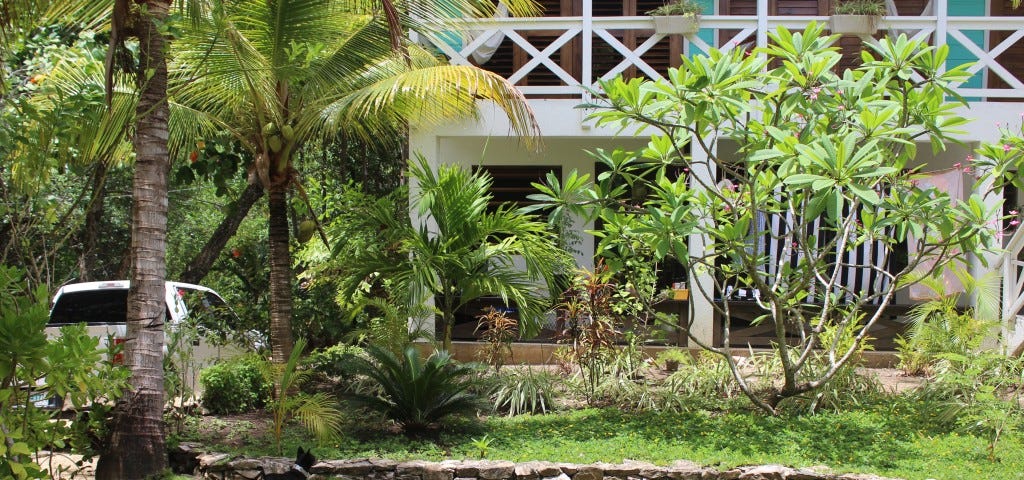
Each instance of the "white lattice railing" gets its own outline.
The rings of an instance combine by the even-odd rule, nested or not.
[[[1024,251],[1024,228],[1019,228],[1010,239],[1005,247],[1005,251],[998,261],[996,266],[1002,277],[1001,321],[1003,338],[1008,352],[1018,356],[1024,353],[1024,321],[1019,314],[1024,305],[1024,261],[1021,256]]]
[[[652,78],[660,78],[662,74],[644,60],[643,56],[665,36],[653,33],[653,20],[649,17],[581,17],[510,18],[475,21],[472,25],[474,39],[457,50],[447,43],[436,39],[430,41],[456,64],[469,64],[468,57],[497,32],[505,34],[505,42],[512,42],[529,57],[508,78],[515,84],[542,66],[549,70],[561,81],[561,85],[520,87],[526,95],[584,95],[583,87],[595,85],[597,79],[614,77],[632,67]],[[969,71],[980,76],[972,85],[959,85],[958,92],[968,98],[1024,98],[1024,66],[1003,64],[998,57],[1024,37],[1024,17],[949,17],[941,16],[883,17],[879,25],[880,32],[903,33],[918,39],[927,39],[932,45],[959,44],[976,62]],[[732,16],[713,15],[701,17],[700,32],[686,36],[683,49],[688,53],[702,53],[713,47],[726,50],[742,45],[766,45],[768,32],[781,25],[791,29],[803,29],[811,20],[827,24],[828,16]],[[558,51],[575,41],[580,54],[580,73],[574,76],[558,61]],[[602,55],[608,51],[605,45],[615,52],[618,63],[606,71],[594,71],[594,46],[601,46]],[[631,48],[621,40],[623,33],[634,30],[643,42]],[[1002,88],[987,88],[990,78],[999,78],[1007,85]],[[546,39],[543,44],[532,44],[530,37],[538,33],[545,33]],[[997,31],[1007,38],[997,43],[990,40]],[[723,38],[723,32],[733,33],[729,38]],[[1013,72],[1017,67],[1020,77]]]

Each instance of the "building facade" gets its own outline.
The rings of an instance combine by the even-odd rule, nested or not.
[[[542,128],[544,150],[537,152],[528,151],[512,132],[501,111],[483,104],[480,119],[412,133],[410,148],[435,163],[454,163],[483,167],[495,175],[495,196],[503,200],[525,199],[531,181],[538,181],[548,171],[564,176],[573,171],[595,174],[595,162],[585,151],[601,148],[639,148],[648,138],[616,136],[619,132],[593,125],[579,105],[589,99],[586,87],[615,76],[661,78],[668,68],[679,65],[681,56],[701,54],[712,48],[724,49],[761,47],[768,42],[768,32],[781,25],[793,30],[802,29],[810,22],[829,23],[831,0],[704,0],[705,9],[697,31],[687,34],[658,34],[646,12],[662,4],[662,0],[543,0],[544,16],[535,18],[498,18],[474,24],[476,31],[459,40],[437,40],[432,44],[457,64],[474,64],[503,75],[524,92]],[[930,148],[920,148],[917,162],[930,172],[949,169],[966,158],[979,143],[999,139],[997,124],[1018,126],[1024,118],[1024,8],[1012,10],[1010,0],[888,0],[888,14],[877,21],[877,34],[844,35],[840,40],[846,67],[855,63],[862,42],[899,34],[950,47],[949,67],[971,62],[972,77],[956,89],[971,102],[958,113],[971,120],[961,138],[963,145],[949,145],[945,152],[932,156]],[[1004,273],[1004,346],[1013,351],[1024,341],[1024,325],[1016,314],[1023,305],[1020,254],[1024,236],[1006,235],[1008,254],[994,253],[984,263],[975,258],[971,266],[975,274],[996,268]],[[692,295],[694,317],[692,334],[714,344],[718,325],[707,300]],[[586,239],[575,246],[580,266],[593,266],[594,243]],[[1015,192],[1006,191],[1003,211],[1016,210],[1020,203]],[[738,340],[756,345],[757,332],[752,330]],[[898,330],[901,322],[895,316],[883,336]],[[582,231],[594,227],[578,221],[575,227]],[[913,303],[904,295],[897,303],[905,305]],[[728,141],[722,141],[718,149],[728,151]],[[994,203],[1003,199],[989,196]]]

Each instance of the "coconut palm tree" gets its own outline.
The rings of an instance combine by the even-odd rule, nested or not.
[[[406,11],[397,11],[389,0],[238,0],[214,2],[209,14],[190,32],[178,39],[172,95],[181,108],[173,113],[172,144],[185,146],[217,130],[229,131],[255,158],[251,171],[258,177],[268,195],[270,270],[270,330],[272,357],[278,364],[288,359],[292,346],[291,321],[291,262],[287,216],[288,194],[300,182],[292,158],[304,145],[320,143],[341,131],[377,142],[400,142],[409,123],[421,124],[461,115],[474,115],[478,98],[492,100],[507,113],[517,131],[528,138],[535,135],[537,125],[520,92],[501,77],[474,67],[442,64],[428,51],[405,41],[391,26],[398,25],[435,32],[444,19],[484,15],[495,7],[488,1],[464,0],[409,2]],[[507,1],[509,7],[523,12],[528,0]]]
[[[352,259],[363,269],[351,278],[361,278],[376,272],[397,282],[409,292],[410,305],[420,305],[428,296],[433,296],[440,315],[444,349],[450,351],[455,312],[467,303],[484,295],[497,295],[516,304],[519,311],[519,331],[524,338],[534,335],[542,323],[543,315],[562,288],[556,281],[557,275],[570,270],[574,264],[571,255],[558,246],[557,238],[546,222],[507,206],[489,209],[491,177],[484,171],[473,172],[456,165],[441,165],[436,173],[421,156],[410,164],[410,175],[418,181],[419,189],[411,200],[411,208],[422,219],[414,225],[407,216],[397,220],[383,204],[371,209],[373,218],[383,226],[382,241],[395,246],[407,261],[396,263],[393,256]],[[525,269],[515,265],[521,259]]]

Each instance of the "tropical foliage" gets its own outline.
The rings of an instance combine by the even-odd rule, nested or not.
[[[397,31],[399,23],[430,32],[429,23],[459,13],[471,18],[485,12],[476,2],[420,2],[409,4],[407,11],[395,11],[391,2],[367,3],[336,0],[290,0],[270,3],[254,0],[218,3],[178,43],[174,96],[182,108],[175,111],[173,145],[184,148],[221,130],[229,132],[253,157],[251,168],[266,191],[269,203],[270,333],[273,358],[282,364],[291,352],[292,276],[288,221],[288,192],[302,183],[294,164],[295,154],[307,143],[322,143],[341,132],[385,143],[397,143],[409,122],[426,126],[445,117],[474,115],[477,98],[492,99],[505,111],[520,134],[533,135],[533,118],[520,93],[500,76],[474,67],[443,65],[427,51],[410,44]],[[511,2],[513,8],[526,2]]]
[[[48,299],[45,287],[28,288],[23,273],[12,267],[0,266],[0,438],[0,476],[7,478],[50,478],[58,472],[45,471],[32,456],[40,449],[55,444],[61,445],[72,431],[66,423],[53,421],[60,411],[45,408],[54,400],[59,408],[66,400],[72,408],[81,409],[95,402],[108,402],[118,399],[125,385],[128,372],[107,362],[109,350],[99,348],[99,339],[86,335],[84,325],[64,327],[57,338],[48,339],[45,330],[48,317]],[[89,455],[94,453],[83,448],[78,451]]]
[[[380,391],[369,393],[352,392],[345,396],[352,402],[378,412],[402,426],[409,432],[420,431],[451,415],[470,412],[478,405],[479,399],[471,390],[475,371],[471,366],[455,362],[446,351],[437,351],[424,360],[416,348],[410,345],[398,356],[380,348],[371,347],[366,350],[372,359],[356,357],[350,364],[351,372],[369,377]]]
[[[819,388],[837,375],[845,364],[859,357],[871,328],[892,301],[896,290],[925,277],[951,260],[955,251],[978,251],[994,246],[994,232],[984,225],[994,214],[979,195],[957,203],[947,193],[917,186],[912,177],[915,139],[928,138],[936,151],[941,150],[953,129],[964,122],[944,99],[958,98],[948,85],[968,76],[963,67],[943,69],[948,47],[928,47],[901,37],[870,46],[860,67],[838,74],[834,70],[841,57],[819,25],[794,33],[781,28],[770,35],[770,45],[749,56],[739,49],[686,59],[661,82],[617,79],[601,83],[607,98],[594,104],[596,123],[648,129],[654,132],[646,149],[634,152],[596,152],[597,160],[608,169],[586,193],[560,191],[559,195],[544,195],[551,205],[567,207],[577,198],[603,198],[595,211],[607,227],[598,251],[612,251],[637,242],[652,246],[656,258],[675,257],[691,272],[689,289],[705,297],[724,321],[722,348],[689,336],[703,348],[723,356],[744,393],[765,411],[776,413],[781,401]],[[735,363],[729,346],[732,316],[727,292],[741,287],[755,290],[760,311],[753,323],[770,326],[782,383],[754,390]],[[890,246],[910,239],[918,253],[906,266],[892,270],[859,262],[876,280],[868,290],[851,289],[839,281],[849,251],[862,247],[888,258]],[[779,242],[782,257],[793,260],[769,269],[775,261],[754,245]],[[644,181],[651,193],[634,206],[624,186]],[[722,157],[713,145],[725,139],[738,144],[738,161]],[[775,233],[757,225],[762,216],[786,218],[786,227]],[[816,351],[824,351],[828,366],[813,376],[805,375]],[[708,245],[691,250],[689,240],[695,234],[707,239]],[[681,166],[688,175],[671,175]],[[726,181],[716,181],[715,172],[721,172]],[[924,80],[910,80],[911,72]]]
[[[445,348],[450,348],[456,310],[482,295],[498,295],[507,303],[514,303],[519,311],[519,333],[528,338],[538,332],[544,315],[561,289],[556,282],[556,275],[568,270],[572,258],[557,246],[554,235],[545,222],[504,205],[493,208],[489,205],[491,178],[483,170],[474,172],[458,165],[442,165],[435,170],[422,156],[410,164],[410,175],[418,183],[409,207],[420,217],[413,224],[406,218],[396,218],[386,205],[370,213],[379,224],[383,243],[395,250],[384,258],[375,252],[353,263],[362,267],[361,279],[376,273],[408,291],[407,304],[420,305],[431,295],[440,313],[440,328]],[[525,268],[516,267],[516,260],[523,262]]]

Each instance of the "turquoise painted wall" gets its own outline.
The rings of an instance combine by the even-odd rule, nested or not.
[[[713,29],[709,29],[705,28],[700,30],[697,34],[699,38],[709,45],[715,46],[716,31]],[[716,15],[716,0],[699,0],[699,2],[703,7],[703,13],[706,15]],[[687,56],[691,58],[695,55],[705,53],[698,48],[691,46],[690,47],[687,52]]]
[[[987,2],[978,0],[948,0],[948,16],[987,16]],[[947,41],[950,51],[946,66],[952,67],[977,61],[977,56],[968,51],[960,42],[948,36]],[[965,36],[977,45],[984,47],[984,31],[964,31]],[[983,88],[982,72],[979,72],[963,85],[968,88]]]

